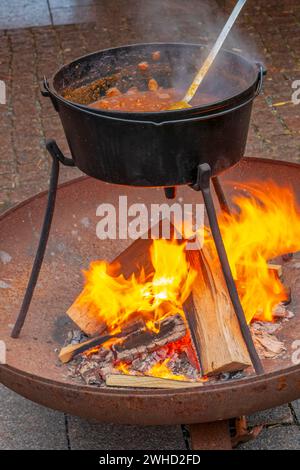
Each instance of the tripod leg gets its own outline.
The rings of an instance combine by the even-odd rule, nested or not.
[[[216,194],[219,202],[220,207],[222,211],[228,214],[231,212],[228,204],[222,187],[220,181],[219,177],[215,176],[216,177],[212,177],[212,181],[214,188]]]
[[[201,164],[198,168],[198,173],[197,182],[193,189],[202,191],[203,197],[210,225],[216,248],[230,297],[240,325],[241,332],[248,350],[253,366],[257,374],[262,374],[264,371],[261,362],[254,345],[250,330],[247,324],[243,309],[240,301],[236,286],[233,278],[228,259],[218,223],[215,209],[210,189],[211,169],[208,164]]]
[[[59,173],[59,160],[53,156],[51,173],[47,205],[42,228],[38,247],[30,276],[20,311],[12,332],[11,335],[12,338],[18,338],[24,324],[29,308],[34,291],[38,278],[41,267],[43,261],[48,239],[52,221],[55,205]]]

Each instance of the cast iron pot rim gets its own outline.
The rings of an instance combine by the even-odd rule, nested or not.
[[[60,102],[73,108],[79,109],[90,114],[104,118],[126,122],[131,121],[143,124],[153,124],[157,125],[192,120],[204,119],[208,117],[216,117],[241,107],[254,100],[261,90],[262,81],[262,77],[265,73],[263,66],[258,62],[253,62],[234,52],[223,48],[221,51],[236,57],[240,60],[249,64],[254,68],[256,65],[258,74],[250,86],[238,94],[225,99],[213,103],[181,110],[169,110],[154,112],[132,112],[108,110],[98,110],[66,99],[55,90],[54,83],[56,76],[66,68],[73,64],[80,63],[83,59],[107,52],[130,48],[131,49],[150,46],[186,47],[205,48],[209,46],[195,43],[184,43],[172,42],[170,43],[158,42],[152,43],[138,43],[103,49],[81,56],[62,66],[48,80],[44,76],[44,96],[50,96]],[[243,96],[251,96],[245,101],[240,103]],[[237,103],[241,104],[230,108],[230,106]],[[178,119],[172,119],[172,115],[178,117]],[[171,119],[166,120],[160,119],[164,117]],[[212,114],[213,110],[218,112]],[[200,116],[196,114],[201,112]]]
[[[194,116],[193,117],[174,120],[162,121],[145,121],[115,117],[108,115],[104,115],[97,113],[93,112],[92,108],[84,108],[77,106],[72,102],[64,100],[64,105],[69,108],[76,112],[84,112],[85,115],[93,116],[93,117],[105,119],[105,120],[124,124],[130,123],[139,125],[160,127],[161,126],[179,124],[199,121],[217,118],[238,110],[243,107],[248,105],[250,103],[255,99],[256,95],[246,101],[241,103],[237,106],[222,110],[218,112],[204,115]],[[58,112],[60,110],[56,109]]]

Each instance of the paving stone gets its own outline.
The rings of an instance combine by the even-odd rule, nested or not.
[[[256,439],[247,443],[243,444],[238,447],[241,450],[300,450],[300,428],[294,424],[290,426],[277,426],[273,427],[265,428]]]
[[[106,425],[98,424],[89,422],[76,417],[68,416],[68,433],[71,449],[88,450],[131,450],[135,449],[140,450],[173,450],[177,449],[181,450],[185,450],[185,444],[180,426],[156,426],[150,427],[128,426]]]
[[[59,450],[68,449],[65,424],[65,419],[63,413],[56,412],[43,407],[21,397],[0,384],[0,400],[1,404],[0,411],[0,450],[26,450],[30,449],[37,450],[44,449]]]
[[[249,426],[262,425],[288,424],[293,424],[293,416],[288,404],[274,408],[262,411],[254,414],[248,417],[247,420]]]
[[[99,3],[103,0],[49,0],[49,4],[51,9],[56,8],[64,8],[68,7],[69,8],[73,6],[84,6],[91,5],[95,3]]]
[[[38,171],[36,175],[20,164],[27,163],[40,165],[40,160],[45,154],[43,148],[46,137],[55,138],[64,146],[65,142],[61,125],[50,101],[39,95],[39,82],[44,74],[50,76],[62,63],[99,48],[99,44],[104,48],[132,41],[158,40],[199,41],[199,13],[208,4],[198,0],[184,3],[180,0],[156,2],[156,8],[139,9],[135,0],[116,0],[110,3],[87,0],[54,0],[37,2],[26,0],[7,2],[0,0],[0,18],[24,17],[25,24],[31,12],[33,28],[12,29],[1,31],[0,54],[0,78],[6,80],[8,101],[7,106],[0,106],[2,130],[6,137],[0,140],[6,154],[10,151],[9,164],[1,169],[2,174],[14,174],[5,179],[5,196],[9,203],[23,199],[22,191],[31,181],[31,194],[35,193],[41,187],[47,187],[47,183],[40,180],[47,175]],[[271,103],[289,100],[292,81],[300,78],[299,58],[300,44],[297,28],[300,24],[299,5],[293,0],[287,9],[283,6],[270,7],[269,3],[262,5],[253,5],[249,2],[239,23],[244,50],[255,41],[256,55],[270,67],[266,81],[265,94],[256,99],[246,154],[277,159],[284,159],[300,162],[300,106],[289,105],[273,108]],[[38,26],[43,17],[35,21],[41,6],[48,16],[49,6],[55,22],[72,24]],[[206,27],[206,21],[201,22],[201,40],[207,42],[214,37],[213,31]],[[232,9],[232,2],[228,0],[218,0],[219,7]],[[213,22],[223,20],[219,9],[213,15]],[[13,19],[10,27],[19,25]],[[270,19],[265,27],[264,18]],[[161,15],[155,15],[158,9]],[[191,8],[195,14],[190,14]]]
[[[72,24],[80,22],[86,22],[84,23],[94,22],[97,14],[97,9],[95,5],[84,5],[80,6],[75,5],[63,8],[52,8],[52,16],[54,25],[59,25]]]
[[[38,2],[33,0],[12,0],[6,1],[2,0],[0,6],[0,29],[13,28],[17,28],[28,27],[38,25],[47,25],[51,24],[51,19],[49,10],[47,4],[47,0],[39,0]]]

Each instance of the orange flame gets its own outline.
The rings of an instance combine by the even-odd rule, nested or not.
[[[199,366],[197,358],[191,341],[191,335],[187,332],[184,337],[181,338],[160,348],[160,354],[166,358],[164,359],[158,360],[156,364],[155,364],[148,370],[146,374],[155,377],[168,378],[176,380],[188,380],[186,376],[174,374],[168,367],[168,363],[170,362],[171,358],[184,352],[185,352],[188,358],[190,363],[199,371]],[[128,375],[135,374],[139,375],[139,372],[130,369],[130,364],[124,361],[120,361],[113,366],[123,374]]]
[[[167,358],[161,362],[158,362],[151,367],[147,372],[146,375],[154,377],[177,380],[181,380],[185,381],[188,379],[183,375],[179,375],[175,374],[168,368],[168,364],[171,358]],[[130,370],[130,365],[124,362],[120,362],[115,365],[115,369],[119,371],[125,375],[141,375],[140,373]]]
[[[153,365],[147,373],[147,375],[153,376],[154,377],[158,377],[168,379],[178,380],[185,381],[186,377],[183,375],[176,374],[176,375],[168,368],[168,364],[170,360],[170,358],[166,358],[163,362],[159,362]]]
[[[169,369],[168,364],[172,358],[170,356],[162,361],[159,361],[152,366],[146,373],[145,375],[155,377],[168,379],[186,381],[188,380],[186,376],[178,374],[175,374]],[[120,371],[123,375],[141,375],[141,374],[130,369],[130,365],[125,362],[120,362],[114,366],[116,370]]]
[[[239,293],[248,323],[254,318],[267,321],[272,321],[272,311],[277,304],[287,299],[286,290],[280,280],[268,266],[268,261],[280,255],[300,250],[300,209],[295,200],[292,190],[287,187],[278,187],[272,180],[263,184],[254,182],[246,185],[237,186],[237,188],[246,192],[234,197],[233,201],[237,209],[233,215],[222,214],[219,218],[220,227],[233,275],[236,281]]]
[[[278,186],[271,181],[264,183],[253,183],[235,186],[240,191],[233,200],[236,209],[232,215],[220,214],[219,219],[220,227],[231,267],[248,323],[253,319],[272,320],[272,311],[277,304],[286,299],[286,291],[280,280],[268,267],[268,261],[282,254],[300,250],[300,211],[291,189]],[[153,272],[147,277],[143,269],[126,279],[123,275],[116,274],[116,267],[104,261],[96,261],[91,263],[89,270],[85,272],[85,288],[77,300],[80,305],[92,305],[91,314],[99,316],[101,321],[105,322],[109,331],[113,333],[121,330],[123,326],[138,316],[143,319],[147,328],[156,331],[156,321],[178,312],[184,317],[182,306],[191,291],[196,274],[187,261],[185,253],[185,243],[179,243],[175,240],[153,240],[150,250]],[[206,242],[215,253],[214,243],[207,228]]]
[[[190,293],[196,274],[187,261],[185,254],[185,243],[179,244],[175,241],[159,240],[153,240],[150,250],[150,255],[153,267],[152,280],[147,280],[143,268],[136,277],[135,273],[127,279],[121,274],[114,277],[114,268],[105,261],[96,261],[91,263],[89,270],[84,272],[86,281],[84,290],[77,300],[79,304],[84,305],[92,303],[94,307],[92,311],[97,313],[107,326],[108,330],[112,332],[118,331],[135,316],[141,315],[148,329],[156,331],[156,322],[175,313],[179,313],[183,315],[182,306]]]
[[[129,364],[125,362],[121,362],[121,360],[119,363],[115,365],[115,369],[119,370],[122,374],[126,375],[130,375],[130,373]]]

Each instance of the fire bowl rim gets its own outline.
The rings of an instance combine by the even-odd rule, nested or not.
[[[229,389],[244,387],[249,384],[254,383],[258,386],[269,380],[284,378],[291,374],[293,375],[297,373],[299,374],[298,380],[300,381],[300,364],[284,369],[284,373],[280,370],[260,375],[254,375],[244,378],[220,382],[220,383],[190,388],[172,389],[153,389],[149,388],[141,389],[134,388],[110,387],[102,388],[91,385],[63,383],[51,379],[43,378],[38,376],[15,368],[11,366],[0,364],[0,384],[1,382],[1,368],[3,368],[15,375],[23,376],[37,383],[43,383],[67,389],[71,388],[75,391],[95,392],[98,394],[103,395],[112,394],[116,396],[123,397],[126,391],[125,395],[129,395],[136,397],[148,395],[147,397],[155,396],[159,395],[176,396],[188,393],[188,395],[198,395],[199,392],[203,393],[215,391],[219,392],[226,391]],[[299,389],[299,397],[300,395],[300,387]]]

